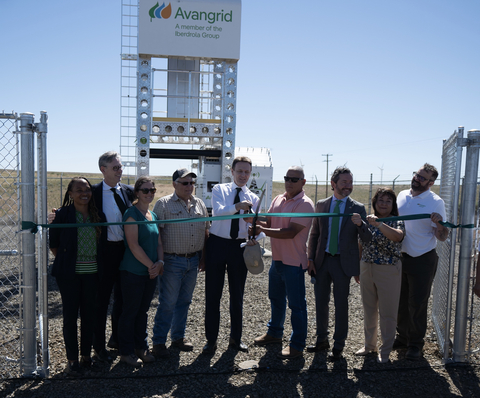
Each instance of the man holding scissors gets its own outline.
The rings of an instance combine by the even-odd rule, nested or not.
[[[307,269],[308,263],[306,248],[309,230],[312,222],[312,218],[268,217],[266,222],[258,221],[255,236],[262,232],[271,238],[272,256],[272,263],[269,273],[269,298],[271,302],[271,318],[268,324],[268,329],[267,333],[255,339],[255,344],[259,346],[282,342],[286,309],[286,298],[291,311],[292,333],[290,339],[290,344],[277,355],[284,360],[301,356],[304,348],[307,335],[307,313],[305,291],[305,278],[304,273]],[[285,183],[285,193],[276,197],[270,206],[268,213],[314,213],[314,204],[306,195],[302,188],[306,182],[303,169],[297,166],[291,166],[284,177]]]
[[[243,299],[247,270],[243,257],[244,249],[239,245],[247,239],[247,224],[244,219],[213,220],[206,246],[205,291],[205,329],[207,342],[203,349],[203,354],[212,355],[216,352],[220,320],[220,304],[224,285],[225,271],[227,271],[230,297],[230,307],[231,329],[229,343],[229,347],[238,351],[248,352],[248,347],[241,341],[243,310]],[[250,177],[252,169],[252,161],[247,157],[236,157],[232,164],[232,170],[233,182],[215,185],[212,190],[212,216],[227,216],[238,214],[248,213],[253,206],[257,206],[259,200],[257,196],[250,191],[246,185]]]

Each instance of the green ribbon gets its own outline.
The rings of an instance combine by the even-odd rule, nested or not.
[[[92,226],[129,225],[154,224],[163,224],[176,223],[195,222],[218,221],[231,219],[252,218],[253,214],[245,213],[247,214],[238,214],[222,216],[191,218],[187,218],[164,220],[125,222],[83,223],[57,224],[39,224],[29,221],[22,221],[22,230],[30,230],[31,233],[37,233],[38,227],[47,228],[74,228]],[[354,214],[330,213],[259,213],[258,217],[277,217],[302,218],[343,217],[350,217]],[[414,215],[409,215],[381,218],[376,220],[382,222],[401,220],[414,220],[430,218],[431,214],[418,214]],[[462,224],[455,225],[448,222],[441,221],[440,224],[449,228],[476,228],[473,224],[462,225]]]

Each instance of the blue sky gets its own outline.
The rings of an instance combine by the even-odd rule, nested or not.
[[[448,138],[461,124],[467,130],[480,128],[479,90],[480,2],[473,0],[366,0],[253,2],[245,0],[242,4],[241,58],[238,65],[237,129],[236,146],[268,147],[272,152],[275,179],[281,179],[289,165],[303,164],[308,178],[325,179],[326,166],[324,154],[332,154],[329,170],[346,163],[357,181],[380,180],[382,166],[384,183],[400,175],[399,180],[410,180],[412,172],[425,162],[441,167],[442,140]],[[38,118],[42,109],[49,114],[48,153],[48,169],[54,171],[96,172],[99,155],[106,150],[119,150],[120,96],[120,52],[121,0],[86,1],[74,3],[62,1],[14,1],[0,0],[2,49],[0,111],[33,112]],[[156,161],[151,174],[170,174],[180,161]]]

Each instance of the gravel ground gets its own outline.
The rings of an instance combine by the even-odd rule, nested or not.
[[[228,285],[225,286],[222,308],[221,326],[217,351],[213,358],[200,354],[204,343],[204,274],[199,274],[197,285],[187,324],[187,337],[195,346],[193,352],[180,352],[172,348],[170,357],[145,366],[139,369],[133,369],[119,362],[118,357],[111,366],[99,364],[95,370],[85,373],[80,378],[73,378],[63,373],[66,361],[62,333],[61,300],[54,278],[49,279],[50,321],[50,353],[51,357],[50,378],[37,380],[23,379],[2,380],[0,391],[0,396],[11,397],[81,397],[92,396],[115,397],[344,397],[445,397],[449,396],[480,397],[480,360],[476,356],[469,365],[443,365],[430,325],[422,360],[415,362],[404,360],[405,350],[391,353],[389,364],[377,364],[374,355],[355,357],[353,353],[363,345],[363,313],[358,285],[352,280],[350,300],[350,331],[341,362],[332,363],[326,360],[326,353],[306,354],[301,358],[288,361],[279,359],[275,356],[281,349],[281,345],[274,345],[266,348],[253,346],[253,339],[265,332],[270,313],[268,297],[268,270],[271,258],[265,258],[266,270],[258,276],[248,274],[244,304],[244,326],[243,341],[249,345],[249,353],[236,352],[228,348],[229,323],[228,300]],[[307,344],[315,342],[314,292],[308,277],[306,285],[309,316],[308,337]],[[150,334],[158,301],[155,297],[150,308],[148,330]],[[291,329],[287,312],[283,347],[287,344]]]

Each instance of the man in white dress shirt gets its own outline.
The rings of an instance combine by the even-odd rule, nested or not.
[[[119,280],[119,273],[118,269],[125,250],[123,229],[121,225],[112,225],[107,227],[103,227],[100,241],[102,257],[102,270],[99,274],[99,280],[97,297],[96,320],[93,345],[96,359],[105,362],[109,362],[113,359],[105,348],[105,336],[108,308],[112,291],[114,291],[114,300],[111,317],[112,325],[112,334],[108,342],[108,347],[118,349],[118,340],[117,336],[118,322],[122,308],[122,301]],[[121,222],[123,214],[127,208],[131,206],[134,198],[134,192],[133,187],[120,183],[123,170],[120,154],[110,150],[99,157],[99,167],[104,177],[103,181],[93,186],[93,198],[99,213],[104,213],[106,218],[107,222]]]
[[[248,238],[248,226],[244,219],[213,221],[206,247],[206,276],[205,282],[206,302],[205,327],[207,342],[203,349],[204,354],[213,354],[217,347],[217,342],[220,320],[220,303],[224,284],[225,270],[227,270],[230,296],[230,306],[231,328],[229,343],[229,347],[245,352],[249,349],[241,340],[242,333],[243,299],[247,270],[243,257],[244,249],[239,246]],[[256,208],[259,198],[246,187],[252,170],[252,161],[246,157],[236,157],[233,162],[231,170],[234,182],[215,185],[212,190],[212,216],[222,216],[248,212],[252,207]]]

